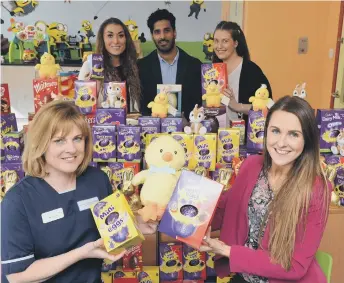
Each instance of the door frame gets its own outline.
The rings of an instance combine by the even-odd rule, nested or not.
[[[341,1],[340,12],[339,16],[338,31],[336,39],[336,47],[334,68],[332,84],[331,94],[333,93],[336,91],[336,85],[338,70],[339,63],[339,59],[341,44],[342,44],[339,40],[342,36],[343,23],[344,15],[344,1]],[[331,95],[330,100],[330,107],[332,110],[334,106],[334,102],[335,98]]]

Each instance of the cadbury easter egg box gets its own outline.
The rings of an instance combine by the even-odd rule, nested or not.
[[[199,248],[211,221],[219,199],[223,189],[223,185],[207,178],[190,171],[183,170],[164,214],[159,225],[159,231],[168,235],[197,249]]]
[[[100,201],[91,207],[92,214],[101,237],[104,241],[104,244],[106,251],[112,254],[116,254],[121,252],[131,246],[138,245],[144,240],[144,236],[137,227],[135,218],[124,195],[119,192],[114,192],[114,193]]]

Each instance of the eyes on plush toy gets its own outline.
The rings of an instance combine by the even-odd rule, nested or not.
[[[172,195],[175,186],[180,175],[180,171],[184,165],[186,158],[184,148],[172,136],[167,135],[165,136],[161,136],[155,139],[147,146],[146,150],[145,159],[149,169],[140,172],[133,177],[132,184],[135,186],[143,184],[140,195],[141,201],[144,206],[138,213],[140,214],[145,222],[151,220],[155,221],[160,220]]]

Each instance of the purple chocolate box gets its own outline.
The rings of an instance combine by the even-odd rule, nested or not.
[[[117,158],[119,162],[141,162],[141,140],[140,136],[141,132],[141,126],[134,126],[118,125],[117,148]]]
[[[93,54],[91,55],[92,59],[92,69],[91,78],[98,79],[103,79],[104,77],[104,68],[103,55],[99,54]]]
[[[256,111],[250,110],[248,114],[248,118],[247,139],[247,149],[248,151],[253,150],[263,150],[264,130],[266,118],[263,115],[262,111]]]
[[[126,123],[126,113],[125,109],[121,108],[98,108],[96,111],[96,124],[99,125],[121,125],[119,124],[125,125]]]
[[[205,280],[206,278],[206,264],[205,253],[202,253],[195,249],[185,244],[183,244],[183,268],[184,280]]]
[[[340,190],[338,191],[342,193],[340,194],[344,194],[344,166],[343,164],[339,167],[338,167],[336,176],[334,182],[334,183],[336,190]],[[344,198],[340,198],[340,205],[343,206],[344,206]]]
[[[182,118],[169,117],[161,119],[161,133],[166,133],[179,132],[183,132],[183,127]]]
[[[344,109],[318,109],[316,117],[319,131],[320,141],[320,152],[331,152],[331,146],[336,146],[336,139],[340,132],[344,130]]]
[[[23,178],[24,178],[25,174],[22,165],[22,163],[7,163],[3,162],[1,165],[1,170],[3,174],[5,171],[12,170],[16,171],[18,178],[17,182],[18,181]]]
[[[24,172],[22,167],[22,163],[2,163],[1,165],[2,181],[3,179],[4,190],[1,191],[1,197],[3,197],[6,192],[7,191],[14,185],[23,178],[24,178]]]
[[[17,124],[16,117],[14,113],[9,113],[11,114],[1,114],[1,137],[3,137],[3,135],[10,132],[14,132],[18,130],[17,128]]]
[[[5,158],[5,162],[10,163],[16,163],[21,162],[21,157],[24,146],[24,140],[23,131],[19,132],[11,132],[6,134],[3,138],[3,143]]]
[[[183,277],[182,252],[182,245],[175,243],[159,243],[159,266],[160,282],[167,281],[172,281],[184,278]]]
[[[206,273],[207,277],[216,277],[217,275],[215,270],[214,267],[215,254],[213,253],[206,253]]]
[[[116,162],[116,126],[93,126],[92,130],[93,140],[93,161],[100,162]]]
[[[161,129],[161,123],[160,118],[150,117],[148,116],[144,117],[139,117],[138,119],[138,123],[140,127],[141,125],[141,134],[142,150],[144,149],[145,145],[145,139],[147,134],[149,134],[160,133]]]

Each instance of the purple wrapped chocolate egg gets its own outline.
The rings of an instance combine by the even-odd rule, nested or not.
[[[264,131],[259,131],[256,133],[256,137],[259,138],[264,138]]]
[[[330,133],[329,137],[330,135],[330,138],[335,138],[339,135],[340,131],[336,129],[335,130],[331,130]]]
[[[233,157],[234,156],[223,156],[222,158],[225,163],[230,163],[232,161]]]
[[[125,277],[125,274],[121,271],[116,271],[114,274],[114,278],[120,278]]]
[[[226,143],[223,145],[223,149],[225,150],[229,150],[233,148],[233,144],[231,143]]]
[[[190,236],[195,232],[196,228],[194,225],[190,224],[184,224],[178,221],[173,221],[173,222],[172,226],[174,231],[177,236],[181,237],[186,238]]]
[[[99,142],[99,146],[103,147],[108,146],[110,142],[109,139],[103,139]]]
[[[101,271],[102,272],[109,272],[111,270],[112,266],[112,264],[107,264],[103,262],[102,264]]]
[[[210,117],[205,120],[211,121],[209,122],[210,124],[210,131],[207,127],[207,132],[210,133],[208,132],[214,133],[218,133],[219,126],[219,122],[217,118],[215,117]]]
[[[189,265],[192,266],[196,266],[200,264],[200,260],[198,259],[192,259],[194,260],[190,260]]]
[[[99,63],[95,63],[97,64],[94,64],[94,69],[101,69],[102,67],[103,66]]]
[[[142,271],[138,273],[137,277],[139,281],[143,281],[142,280],[148,277],[149,279],[149,276],[146,272]],[[148,283],[149,282],[145,281],[146,282]]]
[[[16,146],[12,145],[8,145],[7,148],[7,149],[12,151],[13,149],[13,151],[16,150]]]
[[[133,140],[129,140],[125,142],[124,145],[126,148],[130,148],[134,146],[134,141]]]
[[[128,234],[128,229],[126,226],[124,227],[117,233],[109,237],[112,239],[112,240],[119,243],[125,241],[129,233]]]
[[[176,266],[177,262],[176,260],[169,260],[166,262],[166,266],[169,267]]]
[[[114,224],[115,222],[119,217],[119,213],[117,212],[113,212],[109,214],[105,220],[105,224],[108,225]]]
[[[98,203],[94,206],[93,211],[93,213],[98,217],[99,217],[101,209],[105,207],[107,203],[102,201]]]
[[[87,101],[91,99],[91,96],[88,94],[83,94],[80,98],[81,101]]]
[[[198,210],[195,206],[191,205],[185,205],[180,208],[180,213],[184,216],[190,217],[194,217],[197,216],[198,212]]]
[[[209,149],[202,149],[199,151],[199,155],[204,156],[209,155],[210,152]]]

